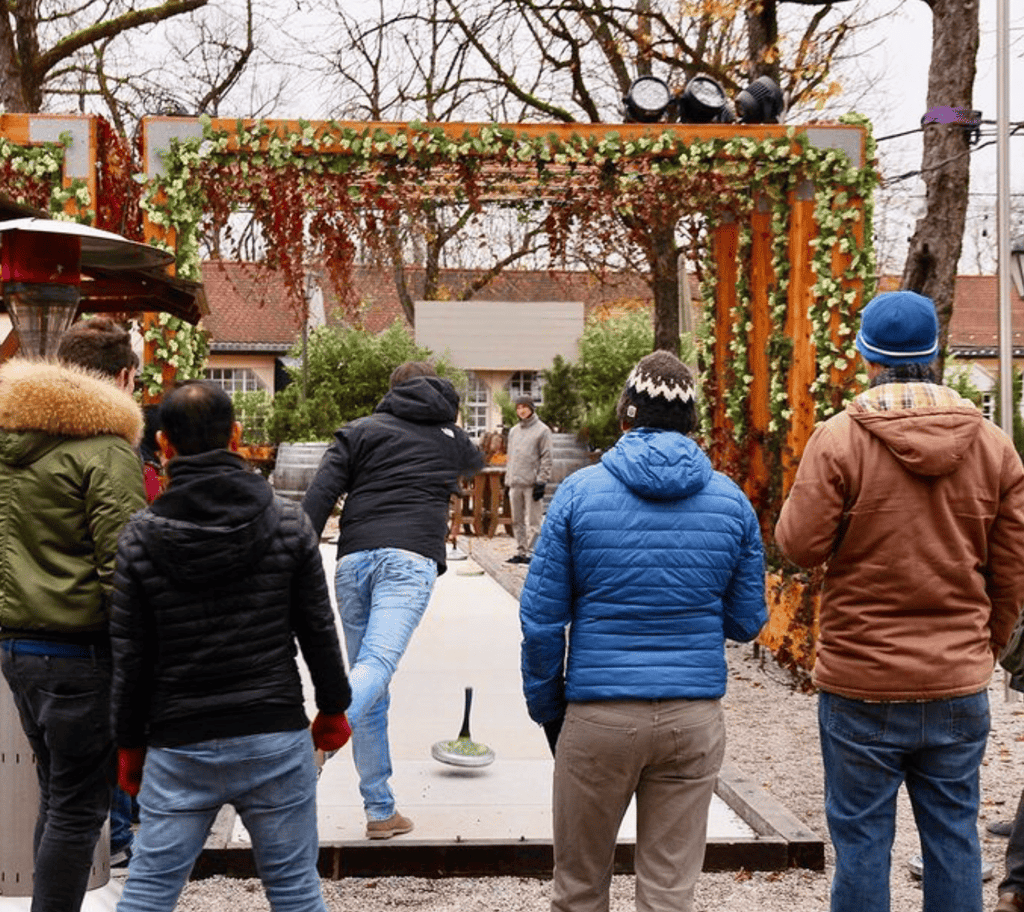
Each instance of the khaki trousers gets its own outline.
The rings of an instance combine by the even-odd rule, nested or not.
[[[530,543],[539,530],[541,525],[543,509],[543,500],[533,500],[532,493],[532,486],[512,485],[509,490],[510,506],[513,523],[513,531],[517,545],[517,555],[526,556],[530,553]]]
[[[554,872],[551,909],[555,912],[607,912],[617,833],[632,797],[636,796],[637,809],[635,867],[635,901],[637,912],[692,912],[694,887],[703,863],[709,805],[724,754],[725,740],[724,717],[719,700],[655,700],[570,703],[556,749],[553,798]]]

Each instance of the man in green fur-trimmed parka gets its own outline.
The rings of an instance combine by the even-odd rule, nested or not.
[[[142,413],[131,394],[137,361],[127,332],[105,317],[76,323],[62,339],[58,363],[17,359],[0,366],[0,666],[12,692],[26,734],[36,755],[41,800],[34,838],[34,885],[31,912],[78,912],[86,890],[95,845],[110,807],[116,755],[109,725],[110,660],[108,613],[118,536],[129,516],[146,505],[139,460],[133,449],[141,437]]]

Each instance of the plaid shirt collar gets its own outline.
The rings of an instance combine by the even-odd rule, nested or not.
[[[893,411],[926,407],[974,407],[973,404],[963,398],[950,388],[940,384],[921,382],[910,382],[906,383],[888,383],[872,388],[856,397],[853,404],[860,410],[870,412],[878,412]]]

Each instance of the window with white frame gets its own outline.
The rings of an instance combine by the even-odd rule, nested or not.
[[[256,391],[265,388],[259,377],[253,370],[246,368],[206,368],[205,373],[205,378],[218,384],[227,392],[231,394],[238,392]]]
[[[507,388],[510,398],[514,402],[517,397],[525,395],[531,397],[537,407],[543,403],[543,382],[541,373],[532,371],[520,371],[513,374],[508,383]]]
[[[981,396],[981,410],[984,417],[990,421],[995,421],[996,396],[993,392],[982,391]]]
[[[467,372],[467,389],[463,402],[464,428],[469,436],[477,438],[484,434],[488,430],[487,423],[488,408],[490,396],[488,386],[471,372]]]

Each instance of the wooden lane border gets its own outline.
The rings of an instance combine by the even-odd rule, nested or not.
[[[517,876],[550,878],[553,865],[552,843],[548,840],[418,840],[405,838],[385,841],[363,840],[321,843],[318,866],[321,876],[328,879],[393,876],[455,877]],[[785,808],[728,762],[720,772],[715,792],[755,833],[750,837],[713,837],[706,844],[703,871],[778,871],[796,867],[818,871],[825,870],[824,843]],[[258,877],[250,846],[230,842],[234,821],[234,810],[224,807],[192,872],[192,880],[218,876],[249,878]],[[634,874],[634,843],[624,842],[616,846],[615,874]]]

